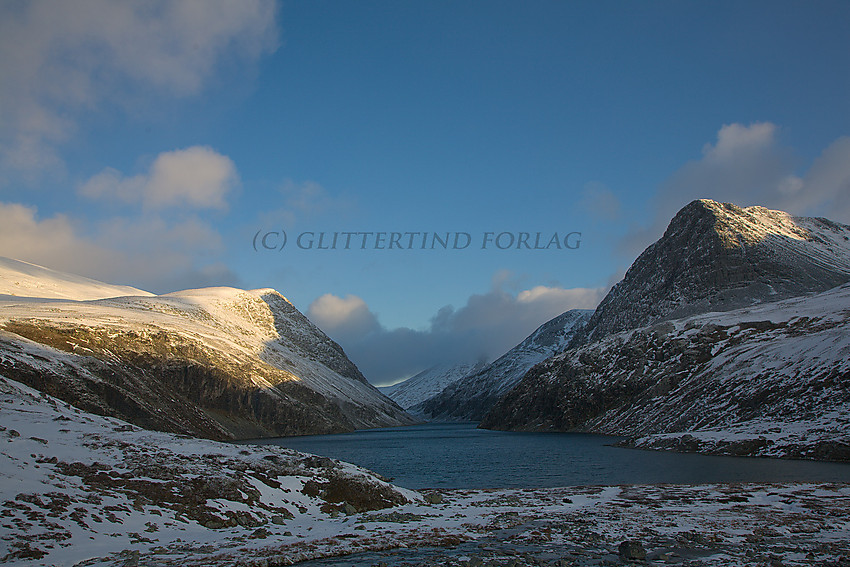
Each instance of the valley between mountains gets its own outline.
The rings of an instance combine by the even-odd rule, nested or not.
[[[630,437],[629,446],[720,454],[850,461],[850,279],[850,227],[819,218],[794,217],[780,211],[699,200],[688,204],[672,219],[663,237],[644,251],[593,312],[568,312],[546,323],[522,343],[485,368],[461,376],[437,394],[404,407],[428,419],[478,420],[484,428],[526,431],[583,431]]]
[[[392,388],[375,389],[339,346],[274,289],[210,288],[155,295],[127,286],[115,286],[12,259],[0,259],[0,562],[18,565],[288,565],[311,559],[374,552],[376,563],[401,561],[398,550],[424,549],[406,558],[407,565],[610,565],[638,561],[677,565],[847,565],[850,554],[850,485],[845,483],[580,487],[557,489],[411,491],[355,465],[272,446],[229,443],[234,440],[411,425],[423,420],[467,420],[486,428],[519,431],[580,431],[619,435],[632,448],[850,462],[850,225],[700,199],[684,207],[594,311],[571,310],[552,319],[495,361],[432,368]]]

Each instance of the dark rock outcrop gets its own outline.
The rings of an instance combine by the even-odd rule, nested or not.
[[[564,352],[536,366],[486,414],[480,426],[491,429],[585,431],[631,436],[643,436],[713,430],[717,434],[734,429],[738,437],[706,443],[696,437],[646,439],[636,446],[696,447],[698,451],[775,456],[841,459],[847,442],[846,428],[850,420],[850,340],[850,288],[843,283],[850,281],[850,227],[823,219],[794,217],[759,207],[743,208],[705,200],[692,202],[676,215],[662,238],[642,253],[619,284],[613,288]],[[773,444],[759,436],[776,423]],[[802,434],[803,446],[794,449]]]
[[[583,330],[577,334],[570,346],[579,346],[599,339],[609,334],[649,325],[658,321],[714,311],[725,311],[831,289],[850,280],[850,227],[820,218],[793,217],[784,212],[758,207],[741,208],[729,203],[719,203],[709,200],[696,200],[684,207],[672,220],[662,238],[647,248],[631,266],[624,277],[602,301]]]
[[[535,367],[485,415],[481,428],[520,430],[586,431],[626,436],[649,436],[629,446],[740,455],[845,460],[850,432],[850,285],[824,293],[726,313],[716,313],[662,323],[655,326],[612,335],[588,345],[565,352]],[[704,440],[696,431],[712,433]]]
[[[575,309],[564,313],[543,324],[518,345],[479,371],[470,374],[451,384],[438,394],[410,408],[413,413],[434,420],[480,421],[501,396],[515,386],[532,366],[565,348],[577,331],[586,323],[592,311]]]

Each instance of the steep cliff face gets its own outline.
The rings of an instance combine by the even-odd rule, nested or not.
[[[731,204],[698,199],[684,207],[670,223],[663,237],[644,251],[632,265],[621,282],[616,285],[602,301],[586,326],[576,337],[570,346],[577,346],[597,340],[609,334],[648,325],[658,321],[713,311],[724,311],[830,289],[850,280],[850,227],[819,218],[792,217],[786,213],[759,207],[741,208]]]
[[[850,460],[850,284],[820,294],[722,313],[710,313],[607,336],[599,341],[562,353],[533,368],[487,415],[481,425],[490,429],[584,431],[630,436],[654,436],[659,434],[713,432],[716,438],[724,431],[737,432],[727,439],[726,452]],[[652,446],[650,439],[643,439],[641,446]]]
[[[645,437],[637,445],[675,448],[688,445],[699,433],[706,439],[699,450],[735,454],[756,454],[850,460],[850,394],[850,288],[844,283],[850,281],[850,227],[823,219],[799,218],[760,207],[744,208],[704,200],[691,203],[676,215],[664,235],[638,258],[621,283],[614,287],[564,352],[533,368],[512,391],[503,396],[482,421],[482,428],[525,430],[576,430]],[[737,432],[737,441],[723,442],[724,432]],[[683,445],[674,435],[686,432],[689,436]]]
[[[542,325],[518,345],[493,362],[476,372],[472,372],[451,384],[436,395],[410,408],[410,412],[435,420],[449,420],[478,421],[486,414],[499,398],[517,384],[531,367],[565,348],[590,317],[592,312],[588,310],[571,310],[560,315]]]
[[[120,418],[148,428],[218,439],[228,439],[347,431],[357,428],[401,425],[415,422],[404,411],[370,385],[341,349],[278,293],[270,289],[246,291],[229,288],[210,288],[157,296],[130,296],[88,301],[58,300],[4,297],[0,302],[0,372],[88,411]],[[6,267],[6,281],[14,281],[14,273]]]

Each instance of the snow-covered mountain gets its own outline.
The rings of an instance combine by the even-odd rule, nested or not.
[[[64,273],[22,261],[0,257],[0,299],[8,299],[1,296],[79,300],[91,300],[123,296],[153,296],[151,293],[128,286],[108,284],[80,276]]]
[[[486,366],[485,362],[474,363],[442,364],[433,366],[397,384],[377,388],[382,392],[406,410],[437,394],[449,385],[470,374],[474,374]]]
[[[830,289],[850,280],[850,227],[820,218],[794,217],[786,213],[756,206],[741,208],[731,204],[702,199],[689,203],[671,221],[663,237],[646,249],[631,266],[623,279],[605,297],[582,332],[578,334],[571,346],[578,346],[617,332],[644,326],[665,319],[674,319],[705,312],[724,311]]]
[[[437,394],[410,408],[412,413],[436,420],[480,420],[500,397],[518,383],[526,372],[533,366],[567,347],[575,334],[585,324],[592,314],[591,310],[570,310],[543,324],[519,344],[497,359],[476,372],[471,372],[446,387]]]
[[[482,427],[495,429],[588,431],[628,436],[650,436],[639,441],[640,446],[682,448],[734,454],[765,455],[850,461],[850,283],[828,292],[725,312],[717,312],[658,323],[649,327],[613,334],[591,344],[562,353],[533,368],[515,388],[499,401],[482,422]]]
[[[687,432],[686,442],[703,450],[739,454],[768,454],[842,460],[850,458],[850,440],[847,436],[850,368],[850,288],[841,286],[850,280],[850,227],[823,219],[795,217],[760,207],[744,208],[702,200],[692,202],[676,215],[662,238],[642,253],[619,284],[612,289],[566,351],[533,368],[485,417],[481,427],[497,429],[592,431],[637,436]],[[676,436],[641,439],[640,446],[677,446]],[[693,442],[699,431],[706,443]]]
[[[232,288],[211,288],[185,291],[159,296],[135,295],[83,301],[72,300],[98,293],[105,285],[95,281],[90,291],[83,279],[49,273],[51,290],[65,299],[0,296],[0,372],[88,411],[118,417],[144,427],[221,439],[348,431],[357,428],[412,424],[414,420],[367,382],[339,345],[326,336],[279,293],[270,289],[246,291]],[[18,263],[5,262],[0,266],[6,286],[15,285]],[[29,267],[20,279],[32,278],[34,270]],[[37,280],[28,287],[39,290]]]

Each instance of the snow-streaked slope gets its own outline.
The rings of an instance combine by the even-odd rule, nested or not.
[[[316,538],[346,531],[346,503],[359,513],[422,500],[417,493],[393,486],[369,472],[352,465],[273,446],[242,446],[143,430],[116,419],[89,414],[0,375],[0,509],[4,518],[0,532],[0,563],[70,566],[91,558],[104,557],[103,565],[125,564],[141,551],[148,557],[142,565],[198,560],[198,564],[232,564],[247,548],[294,546],[290,556],[298,558],[298,544],[310,535]],[[229,559],[211,557],[211,549]]]
[[[645,326],[661,320],[679,318],[712,311],[724,311],[830,289],[850,281],[850,227],[821,218],[794,217],[786,213],[756,206],[741,208],[731,204],[704,199],[691,202],[672,219],[663,237],[647,248],[630,267],[625,276],[602,301],[584,330],[578,334],[571,346],[580,346],[614,333]]]
[[[485,362],[473,363],[447,364],[436,365],[417,374],[400,383],[384,387],[379,387],[380,391],[392,399],[403,408],[407,409],[437,394],[449,385],[470,374],[474,374],[486,366]]]
[[[583,347],[571,349],[533,368],[488,414],[481,426],[497,429],[540,430],[577,430],[632,436],[687,432],[707,442],[693,444],[695,450],[850,461],[850,283],[827,292],[725,312],[702,314],[608,336]],[[663,446],[665,442],[643,439],[640,446]],[[716,441],[725,436],[730,443]]]
[[[411,408],[412,413],[436,420],[480,420],[498,399],[518,383],[531,367],[566,348],[576,334],[590,318],[592,311],[575,309],[564,313],[543,324],[518,345],[479,371],[470,373],[446,387],[439,393]]]
[[[247,291],[230,288],[208,288],[155,296],[126,296],[92,301],[36,300],[0,297],[0,372],[94,412],[124,418],[146,427],[218,438],[239,438],[344,431],[356,428],[402,425],[415,421],[369,384],[340,348],[273,289]]]
[[[18,260],[0,257],[0,295],[39,298],[78,300],[90,300],[123,296],[151,296],[151,293],[128,286],[108,284],[80,276],[60,272]]]
[[[597,486],[548,489],[443,490],[441,503],[427,504],[420,494],[390,485],[377,475],[348,464],[269,445],[235,445],[142,430],[118,420],[90,415],[10,380],[0,379],[0,563],[17,566],[96,567],[216,567],[289,565],[314,558],[336,557],[334,564],[373,564],[383,560],[414,565],[533,564],[605,565],[616,561],[618,547],[624,539],[640,540],[652,564],[696,556],[702,564],[760,567],[769,563],[787,565],[839,565],[850,552],[850,526],[846,512],[850,503],[850,484],[778,484]],[[383,554],[366,563],[362,553],[369,550]]]

